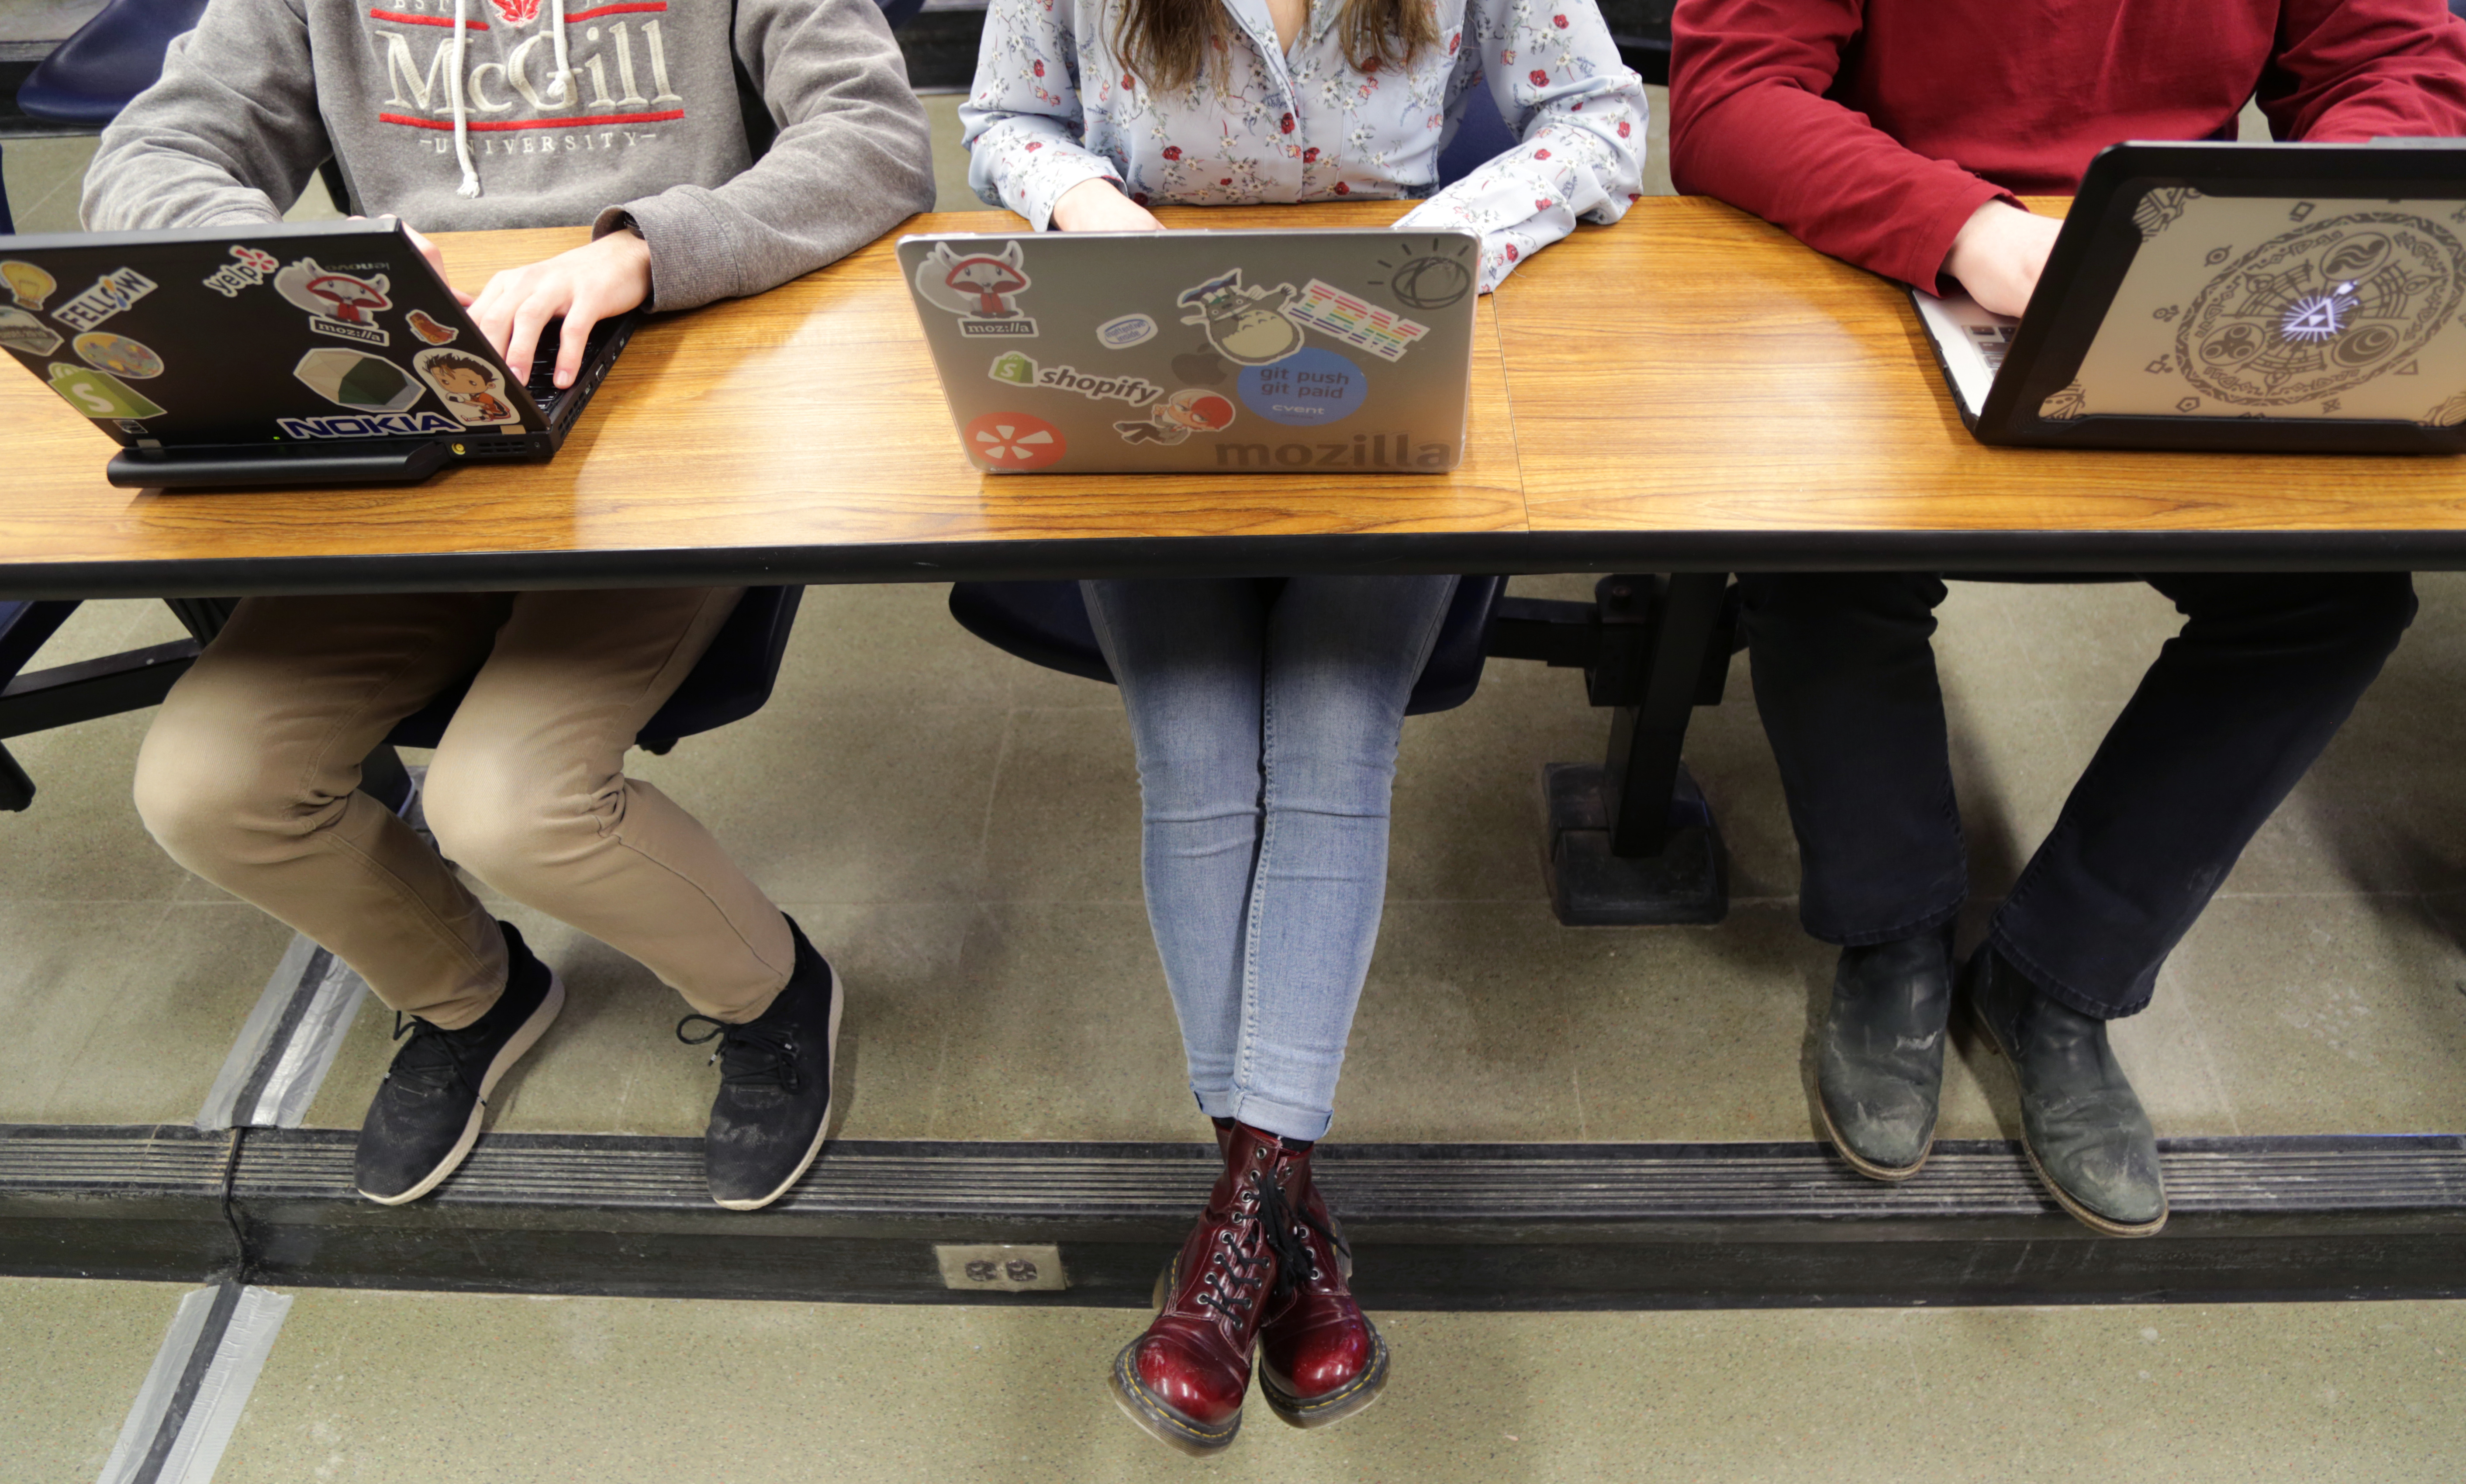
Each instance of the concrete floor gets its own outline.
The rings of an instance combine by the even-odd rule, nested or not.
[[[1259,1479],[2455,1479],[2466,1473],[2466,1305],[2370,1304],[2211,1308],[1387,1316],[1399,1381],[1377,1410],[1328,1433],[1293,1433],[1264,1418],[1212,1474]],[[947,619],[941,587],[812,589],[775,698],[762,714],[638,768],[702,816],[851,980],[845,1136],[1173,1138],[1197,1133],[1137,886],[1135,779],[1119,707],[1107,687],[1033,669],[976,643]],[[226,1480],[1145,1478],[1186,1467],[1113,1416],[1100,1376],[1139,1317],[1127,1312],[509,1299],[302,1292],[218,1476]],[[1718,929],[1565,931],[1551,920],[1540,877],[1539,766],[1598,755],[1604,729],[1569,674],[1502,662],[1469,706],[1409,727],[1398,791],[1389,917],[1358,1021],[1334,1137],[1356,1139],[1801,1139],[1812,1136],[1804,1067],[1831,956],[1796,929],[1794,846],[1741,667],[1688,749],[1731,843],[1734,912]],[[2466,577],[2433,575],[2410,641],[2166,968],[2153,1010],[2118,1027],[2119,1051],[2167,1135],[2466,1130]],[[180,1122],[191,1117],[289,933],[172,866],[138,826],[126,786],[146,715],[11,741],[43,792],[33,811],[0,821],[0,1121]],[[1939,638],[1980,914],[2005,891],[2175,617],[2141,587],[1958,587]],[[713,1074],[667,1031],[684,1007],[637,965],[558,926],[508,908],[573,988],[567,1016],[500,1095],[495,1127],[691,1134],[704,1122]],[[0,1481],[82,1479],[99,1470],[179,1294],[157,1285],[0,1281]],[[9,146],[7,180],[25,230],[68,229],[90,140]],[[45,654],[51,663],[178,637],[159,604],[91,603]],[[354,1126],[388,1055],[382,1014],[361,1015],[309,1121]],[[1946,1136],[2010,1136],[2014,1117],[2000,1071],[1957,1062],[1947,1076]],[[968,209],[948,98],[934,100],[947,209]],[[1578,596],[1587,578],[1533,578],[1516,592]],[[313,185],[299,214],[331,212]]]

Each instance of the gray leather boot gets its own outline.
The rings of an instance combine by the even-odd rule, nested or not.
[[[1906,1180],[1919,1172],[1931,1147],[1936,1126],[1947,1024],[1952,999],[1952,969],[1947,935],[1932,932],[1917,937],[1843,951],[1836,973],[1819,1060],[1818,1105],[1828,1134],[1848,1164],[1863,1175],[1887,1182]]]
[[[2059,1204],[2085,1225],[2103,1234],[2127,1237],[2153,1235],[2164,1225],[2168,1212],[2154,1132],[2131,1085],[2110,1050],[2106,1022],[2074,1010],[2043,995],[1990,945],[1981,945],[1964,971],[1963,987],[1973,1013],[1991,1046],[2011,1062],[2018,1078],[2026,1150],[2036,1173]]]

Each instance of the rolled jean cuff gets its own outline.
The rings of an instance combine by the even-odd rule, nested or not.
[[[1211,1096],[1200,1094],[1200,1107],[1211,1117],[1232,1117],[1243,1124],[1284,1138],[1313,1141],[1324,1136],[1332,1123],[1332,1112],[1311,1109],[1239,1091]]]
[[[2044,960],[2015,944],[2000,917],[1989,926],[1987,942],[2019,971],[2038,992],[2075,1012],[2106,1022],[2134,1016],[2148,1007],[2155,995],[2145,986],[2137,1000],[2119,1007],[2113,999],[2092,995],[2044,967]],[[2154,985],[2154,972],[2147,978]]]

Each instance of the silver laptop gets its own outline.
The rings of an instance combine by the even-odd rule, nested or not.
[[[1964,423],[1982,442],[2016,445],[2245,451],[2466,453],[2466,146],[2448,140],[2343,145],[2121,144],[2094,159],[2023,319],[1991,315],[1965,296],[1912,295]]]
[[[897,252],[966,457],[984,472],[1379,473],[1445,471],[1462,460],[1467,416],[1479,243],[1471,233],[1342,229],[1322,231],[1178,231],[1160,234],[924,235],[902,237]]]

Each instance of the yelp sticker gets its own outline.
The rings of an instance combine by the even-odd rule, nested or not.
[[[1024,472],[1043,468],[1059,461],[1067,450],[1062,432],[1044,419],[1023,414],[999,412],[979,416],[968,423],[961,436],[971,458],[982,467],[998,472]]]

